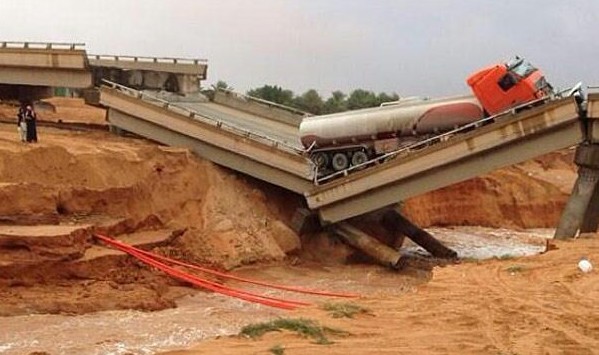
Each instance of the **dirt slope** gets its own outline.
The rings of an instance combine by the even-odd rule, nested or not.
[[[576,171],[573,165],[573,149],[548,154],[537,159],[506,168],[408,200],[405,204],[405,210],[408,217],[423,227],[435,225],[474,225],[509,228],[551,228],[556,226],[570,191],[576,178]]]
[[[238,174],[198,159],[186,150],[164,147],[142,140],[118,137],[106,132],[77,132],[40,127],[40,143],[27,145],[18,141],[15,126],[7,124],[0,126],[0,198],[8,203],[0,204],[0,226],[36,225],[36,234],[57,225],[91,226],[87,233],[84,248],[76,253],[53,251],[54,258],[45,257],[59,242],[40,241],[37,235],[13,237],[9,228],[4,236],[0,236],[0,253],[6,257],[0,261],[0,294],[8,299],[0,307],[0,314],[22,313],[24,308],[34,312],[85,312],[115,308],[155,309],[174,306],[173,301],[180,293],[168,294],[168,290],[155,289],[153,282],[165,286],[178,284],[160,278],[150,277],[140,265],[136,266],[125,260],[116,262],[110,258],[89,261],[90,267],[81,275],[79,259],[86,259],[85,253],[96,243],[91,238],[92,230],[100,228],[116,234],[168,228],[184,231],[180,237],[163,247],[163,251],[196,263],[228,269],[244,264],[281,260],[289,253],[300,248],[299,239],[268,204],[264,193]],[[100,270],[117,264],[143,280],[136,284],[135,277],[108,276]],[[80,116],[88,110],[91,117],[98,116],[98,110],[84,105],[78,101],[67,101]],[[146,301],[134,292],[122,293],[122,285],[135,289],[157,291]],[[76,303],[81,302],[79,307],[69,306],[70,293],[54,289],[57,284],[71,288],[72,294],[80,294]],[[115,298],[125,298],[124,302],[102,301],[111,291]],[[99,227],[99,221],[126,220],[107,227]],[[104,292],[105,283],[110,281],[118,283]],[[46,266],[48,273],[41,275],[35,271]],[[28,240],[37,240],[42,246],[32,246]],[[10,112],[15,108],[6,106],[0,112]],[[55,269],[47,263],[61,263]],[[67,269],[74,275],[58,271]]]

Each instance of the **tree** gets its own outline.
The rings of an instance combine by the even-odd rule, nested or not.
[[[338,112],[342,112],[347,110],[346,94],[338,90],[332,92],[332,96],[326,100],[324,104],[323,111],[324,114],[334,113]]]
[[[227,81],[220,80],[215,83],[216,84],[211,84],[210,87],[205,88],[201,88],[200,92],[212,101],[212,99],[213,101],[215,96],[215,92],[219,90],[233,90],[235,89],[226,82]]]
[[[279,86],[275,85],[265,85],[261,87],[249,90],[247,95],[299,109],[316,115],[327,114],[372,107],[380,106],[380,103],[399,100],[399,95],[395,93],[389,94],[382,92],[377,95],[374,92],[362,89],[356,89],[348,96],[340,90],[333,91],[330,96],[325,102],[316,90],[311,89],[299,96],[295,96],[292,90],[286,90]]]
[[[311,113],[315,115],[320,115],[323,111],[324,103],[321,97],[316,90],[310,89],[300,96],[294,99],[294,107],[298,108],[301,110]]]
[[[397,93],[393,93],[390,95],[386,93],[382,92],[378,94],[377,99],[377,106],[385,102],[397,101],[400,99],[398,94]]]
[[[216,82],[218,83],[212,85],[213,89],[216,90],[221,90],[230,91],[234,90],[234,88],[230,86],[229,86],[227,82],[222,80],[220,80]]]
[[[377,101],[378,103],[377,96],[373,92],[361,89],[357,89],[352,91],[347,100],[347,108],[350,110],[354,110],[358,109],[378,106]]]
[[[247,91],[247,95],[269,101],[288,106],[293,106],[294,93],[290,90],[285,90],[278,86],[264,85],[264,86]]]

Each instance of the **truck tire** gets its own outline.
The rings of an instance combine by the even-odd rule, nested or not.
[[[347,169],[349,166],[349,160],[346,154],[342,153],[335,153],[333,156],[332,161],[331,163],[333,168],[335,171],[339,171]]]
[[[318,152],[314,154],[313,154],[311,158],[311,159],[317,167],[319,169],[324,169],[329,165],[330,159],[329,155],[327,153],[323,152]]]
[[[353,153],[351,161],[351,165],[354,166],[364,163],[367,161],[368,161],[368,155],[363,151],[357,151]]]

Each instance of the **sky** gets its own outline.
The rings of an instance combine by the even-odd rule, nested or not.
[[[506,60],[515,55],[523,56],[540,68],[555,87],[565,88],[581,81],[586,85],[599,85],[599,1],[595,0],[412,0],[103,0],[99,1],[73,0],[0,0],[0,41],[83,42],[89,54],[133,55],[208,59],[208,78],[203,87],[222,79],[241,93],[263,85],[278,85],[297,94],[314,89],[327,98],[334,89],[349,92],[357,88],[409,96],[443,96],[463,94],[469,91],[465,81],[468,75],[480,68]]]

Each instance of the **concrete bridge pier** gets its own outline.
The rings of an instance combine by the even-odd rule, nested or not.
[[[385,208],[373,213],[372,220],[380,224],[393,240],[390,246],[344,221],[329,226],[329,230],[337,235],[347,244],[371,257],[380,264],[395,269],[401,269],[405,264],[408,257],[401,254],[399,250],[405,238],[408,237],[435,257],[446,259],[457,259],[457,253],[443,244],[427,232],[415,225],[401,214],[399,204],[392,208]],[[317,214],[305,208],[299,208],[294,214],[292,222],[293,228],[298,234],[313,233],[323,228]]]
[[[595,187],[593,195],[589,203],[584,217],[583,222],[580,228],[581,233],[592,233],[597,231],[599,227],[599,188]]]
[[[382,219],[382,224],[388,231],[396,234],[397,235],[405,235],[417,244],[419,245],[435,257],[442,258],[453,259],[457,258],[457,252],[447,247],[429,233],[415,225],[401,214],[399,210],[400,206],[398,206],[385,212]]]
[[[577,147],[575,158],[575,162],[579,167],[577,179],[570,197],[561,216],[560,221],[554,236],[555,239],[566,239],[575,237],[579,231],[582,233],[595,232],[599,223],[599,191],[596,187],[599,180],[599,144],[584,144]]]
[[[32,102],[51,97],[54,95],[54,91],[52,87],[46,86],[20,85],[8,85],[0,84],[0,98],[4,100],[15,100],[21,102]]]
[[[401,267],[401,254],[396,250],[384,244],[367,234],[345,222],[338,222],[333,229],[334,233],[338,235],[349,245],[363,252],[376,260],[382,265],[397,269]]]

